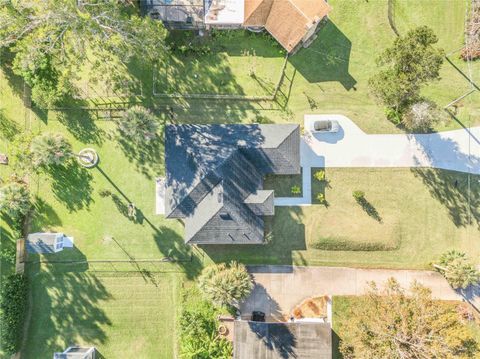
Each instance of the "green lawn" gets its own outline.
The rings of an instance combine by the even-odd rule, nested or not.
[[[56,230],[75,237],[75,249],[40,258],[50,260],[115,260],[175,258],[176,263],[144,264],[134,270],[145,269],[144,276],[111,275],[117,270],[132,270],[132,265],[89,265],[89,270],[52,264],[45,268],[29,268],[33,302],[31,323],[26,350],[28,357],[35,357],[37,349],[45,358],[71,341],[97,344],[103,356],[115,357],[118,350],[137,351],[137,356],[149,358],[164,352],[168,358],[174,349],[175,306],[178,286],[196,277],[203,266],[211,261],[237,260],[258,264],[343,265],[367,267],[424,268],[445,249],[460,248],[474,258],[480,254],[479,235],[479,192],[477,177],[471,176],[471,197],[465,191],[466,175],[434,170],[384,169],[327,169],[328,185],[320,188],[314,185],[314,192],[323,191],[328,204],[308,207],[277,208],[275,217],[266,219],[268,245],[260,246],[220,246],[213,248],[190,248],[183,243],[183,224],[154,214],[155,178],[164,175],[163,140],[137,147],[116,137],[115,124],[100,113],[74,110],[63,112],[28,111],[22,104],[23,85],[8,70],[0,73],[0,152],[8,152],[11,135],[19,131],[60,131],[70,139],[76,151],[86,147],[94,147],[101,157],[98,168],[87,170],[74,166],[29,178],[36,208],[30,231]],[[178,123],[263,123],[302,122],[304,113],[338,113],[347,115],[366,131],[374,133],[396,133],[401,131],[386,120],[382,109],[368,93],[367,80],[375,72],[374,59],[395,38],[387,22],[387,1],[332,1],[332,18],[309,49],[302,50],[290,59],[278,103],[238,101],[168,101],[152,97],[152,71],[137,62],[127,68],[132,78],[141,81],[146,104],[157,111],[161,120],[166,105],[173,105]],[[175,58],[177,69],[170,68],[166,79],[175,79],[166,90],[198,92],[205,89],[222,93],[262,94],[275,80],[283,59],[279,49],[262,36],[236,34],[235,39],[223,38],[223,50],[204,59]],[[465,1],[397,1],[396,23],[400,33],[420,23],[434,27],[446,52],[459,48],[462,41]],[[425,90],[425,95],[443,105],[463,93],[469,85],[452,65],[445,63],[441,81]],[[458,118],[466,124],[479,122],[479,93],[468,97],[458,109]],[[382,221],[375,219],[353,200],[352,190],[362,190]],[[298,176],[266,185],[278,190],[277,194],[290,195],[292,183],[300,182]],[[15,245],[8,222],[2,220],[1,227],[2,248]],[[132,201],[140,211],[136,222],[127,218],[125,208]],[[1,275],[12,272],[11,264],[1,261]],[[438,129],[457,128],[460,124],[451,121],[439,125]],[[465,72],[465,64],[452,55],[452,63]],[[0,175],[4,180],[11,172],[10,167],[0,167]],[[339,244],[364,251],[333,250]],[[93,269],[110,271],[110,276],[93,273]],[[480,73],[479,62],[472,66],[472,73]],[[257,79],[248,74],[253,68]],[[145,274],[152,272],[154,279]]]
[[[267,175],[264,181],[264,189],[268,190],[273,189],[275,190],[275,197],[302,197],[302,174],[298,175],[280,175],[282,176]],[[300,193],[296,193],[295,191],[292,191],[294,187],[300,189]]]
[[[180,303],[179,288],[179,276],[172,274],[155,275],[145,278],[138,274],[126,277],[79,272],[52,273],[44,271],[33,277],[31,287],[33,300],[32,317],[28,334],[28,343],[23,357],[32,359],[52,357],[54,351],[62,351],[71,344],[90,345],[94,346],[104,358],[173,358],[175,350],[177,307]]]
[[[433,169],[375,169],[353,168],[327,168],[326,172],[327,186],[313,179],[312,192],[324,191],[327,205],[316,204],[304,207],[276,207],[274,217],[266,220],[269,243],[264,246],[244,246],[237,248],[219,246],[214,249],[204,248],[206,254],[214,260],[239,259],[248,263],[296,264],[301,265],[340,265],[364,267],[413,268],[429,268],[429,264],[447,250],[457,248],[466,252],[473,258],[480,256],[480,243],[476,240],[480,235],[480,187],[479,176]],[[355,201],[351,193],[356,190],[364,191],[368,207],[363,207]]]

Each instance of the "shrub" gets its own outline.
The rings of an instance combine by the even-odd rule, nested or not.
[[[365,193],[363,191],[359,190],[356,190],[352,192],[352,194],[354,198],[357,202],[363,201],[365,197]]]
[[[198,286],[207,299],[218,305],[234,306],[240,301],[247,297],[253,288],[253,281],[245,266],[234,261],[227,265],[224,263],[209,266],[204,269],[198,280]]]
[[[72,150],[71,145],[63,135],[59,133],[45,133],[35,137],[31,142],[30,148],[32,160],[32,164],[36,167],[43,167],[58,166],[63,164],[72,157]]]
[[[465,253],[460,252],[455,250],[451,250],[443,254],[440,258],[439,265],[435,266],[444,276],[451,286],[456,289],[460,288],[465,289],[471,285],[477,285],[480,281],[480,273],[472,263],[470,263]]]
[[[121,134],[136,143],[141,143],[145,141],[149,141],[155,138],[158,128],[158,123],[156,117],[147,109],[141,106],[133,106],[125,112],[123,116],[118,121],[118,129]]]
[[[216,311],[210,305],[200,304],[194,308],[190,309],[184,309],[180,318],[180,352],[182,358],[203,359],[218,359],[231,358],[233,354],[232,344],[223,338],[219,338],[216,317],[215,319]]]
[[[325,203],[326,199],[325,201],[325,195],[322,193],[318,193],[316,196],[316,200],[320,203],[322,204]]]
[[[412,130],[426,131],[430,129],[435,122],[439,120],[440,114],[435,105],[430,102],[426,101],[423,101],[412,104],[402,118],[402,122],[407,129]]]
[[[13,218],[17,219],[26,215],[30,208],[31,207],[30,196],[28,189],[24,184],[15,182],[8,183],[0,188],[0,211],[4,212],[8,214]]]
[[[316,180],[321,182],[325,180],[325,171],[323,170],[319,170],[314,173],[314,177]]]
[[[291,192],[293,195],[297,195],[301,193],[301,189],[300,186],[296,185],[295,185],[291,187]]]
[[[2,334],[1,338],[3,345],[3,350],[8,353],[12,354],[18,351],[21,334],[23,326],[23,321],[26,309],[27,299],[27,280],[25,276],[18,274],[8,276],[3,284],[0,301],[0,321],[3,327],[1,332]]]

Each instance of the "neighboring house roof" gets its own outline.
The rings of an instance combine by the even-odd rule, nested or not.
[[[264,243],[264,226],[263,215],[273,215],[273,191],[263,191],[263,178],[267,173],[284,174],[295,174],[300,172],[300,134],[298,125],[167,125],[165,132],[166,180],[165,203],[165,214],[167,218],[182,218],[185,224],[185,241],[192,243],[217,244],[236,243]]]
[[[329,323],[312,322],[292,323],[268,323],[245,321],[235,321],[234,328],[234,359],[249,359],[253,358],[272,359],[302,358],[303,359],[332,359],[332,337],[331,328]]]
[[[328,14],[331,9],[325,0],[245,0],[245,15],[244,26],[264,26],[267,31],[290,53],[300,42],[307,33],[310,27]]]

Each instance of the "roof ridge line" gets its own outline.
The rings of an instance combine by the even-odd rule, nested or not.
[[[307,20],[312,21],[312,19],[311,19],[296,5],[292,0],[288,0],[288,2],[289,2],[304,16]]]

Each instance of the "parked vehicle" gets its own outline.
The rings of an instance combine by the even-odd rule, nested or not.
[[[309,127],[307,130],[313,133],[335,133],[339,131],[340,126],[337,120],[317,120],[309,123]]]

